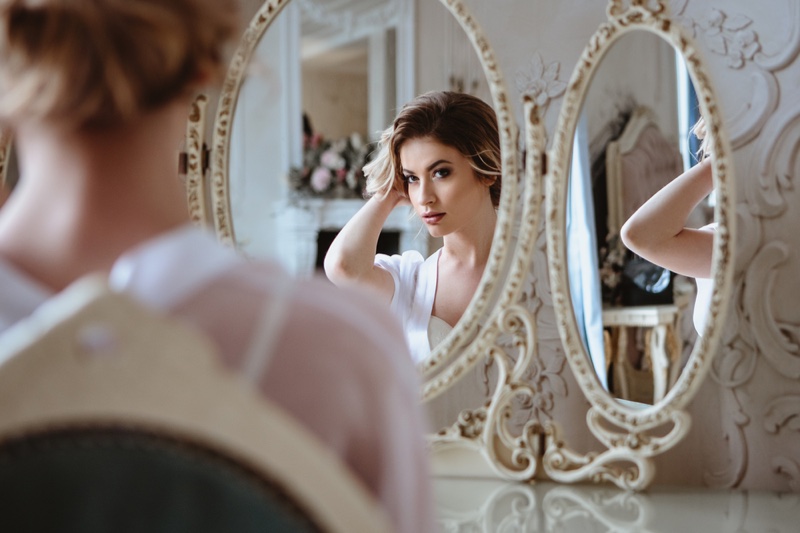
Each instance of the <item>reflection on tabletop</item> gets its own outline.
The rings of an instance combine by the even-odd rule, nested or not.
[[[800,493],[749,492],[677,487],[654,487],[646,493],[627,492],[605,485],[563,485],[547,482],[528,484],[485,479],[451,478],[434,479],[437,519],[442,533],[467,532],[551,532],[574,533],[601,532],[685,532],[788,533],[797,531],[800,514]]]

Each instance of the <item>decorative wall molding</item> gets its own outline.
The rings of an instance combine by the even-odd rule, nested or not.
[[[402,14],[407,3],[401,0],[383,0],[363,10],[361,5],[357,13],[348,3],[335,3],[316,0],[295,0],[299,5],[304,19],[319,25],[332,28],[351,40],[364,36],[360,32],[362,28],[389,27],[395,25]]]
[[[761,156],[756,158],[757,168],[748,170],[758,178],[744,181],[746,199],[751,215],[763,218],[775,218],[781,216],[789,206],[787,197],[795,188],[795,177],[800,167],[796,155],[800,149],[800,101],[794,100],[795,105],[788,112],[774,115],[762,131],[762,138],[767,142],[759,142]]]
[[[567,86],[566,82],[559,79],[560,64],[557,60],[546,64],[539,52],[533,54],[528,65],[520,68],[515,72],[516,87],[522,97],[531,99],[539,108],[543,115],[546,111],[550,102],[564,94]]]
[[[740,69],[749,61],[754,61],[755,56],[761,49],[758,35],[752,27],[753,20],[742,14],[734,14],[730,15],[718,8],[710,7],[704,16],[698,20],[689,19],[690,26],[694,31],[694,36],[701,38],[712,53],[723,56],[728,67],[735,69]]]
[[[748,148],[755,155],[747,160],[739,174],[738,187],[743,191],[744,201],[738,208],[739,222],[737,269],[735,284],[734,312],[724,339],[724,347],[714,364],[712,375],[721,388],[720,394],[725,430],[720,441],[727,451],[728,461],[722,468],[706,475],[706,483],[740,488],[750,473],[763,481],[769,476],[764,472],[750,472],[751,456],[759,452],[748,440],[760,430],[776,447],[771,464],[773,472],[778,478],[783,477],[792,491],[800,488],[797,453],[786,455],[786,446],[791,438],[782,420],[790,420],[794,403],[782,397],[755,401],[745,390],[766,383],[756,377],[756,370],[766,364],[790,387],[800,379],[800,323],[778,315],[779,304],[787,295],[778,284],[779,277],[795,265],[796,242],[785,240],[791,233],[775,239],[774,230],[796,219],[796,176],[800,169],[797,153],[800,148],[800,107],[796,98],[786,93],[779,77],[788,66],[796,62],[800,51],[800,3],[776,0],[771,7],[783,10],[778,16],[788,31],[776,31],[757,17],[740,19],[745,25],[741,31],[752,31],[759,46],[753,55],[743,54],[746,63],[739,69],[729,68],[723,79],[738,83],[743,75],[747,88],[733,91],[745,112],[734,114],[730,121],[732,130],[753,128],[746,136],[739,136],[739,146],[754,141]],[[753,42],[752,34],[746,33],[741,43]]]
[[[728,68],[737,71],[737,83],[746,90],[740,91],[745,97],[738,100],[739,106],[726,117],[732,148],[736,149],[754,140],[777,107],[780,94],[776,72],[792,62],[800,52],[800,4],[791,0],[783,0],[783,5],[790,28],[788,33],[769,32],[769,38],[778,42],[766,42],[763,31],[754,20],[742,13],[708,5],[704,2],[686,2],[675,7],[675,20],[689,30],[692,36],[698,40],[712,56],[722,57]]]
[[[527,187],[524,195],[521,230],[514,253],[514,259],[501,296],[501,303],[496,304],[492,322],[459,360],[487,357],[498,373],[497,382],[491,398],[485,407],[475,410],[464,411],[456,423],[440,432],[431,439],[431,448],[434,455],[460,449],[475,450],[499,478],[521,481],[531,480],[536,476],[541,455],[542,418],[549,418],[552,405],[544,388],[538,388],[545,383],[559,383],[563,361],[541,371],[537,358],[538,338],[536,320],[529,307],[518,304],[524,286],[529,287],[530,264],[536,242],[541,201],[541,177],[543,173],[543,157],[546,140],[538,108],[529,97],[525,102],[529,122],[525,137],[527,152],[526,167]],[[422,394],[432,396],[438,390],[425,387]],[[511,202],[517,200],[503,193],[505,200]],[[454,372],[444,373],[450,380]]]

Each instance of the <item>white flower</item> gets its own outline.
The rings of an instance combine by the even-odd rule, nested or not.
[[[339,170],[345,167],[346,161],[342,155],[332,147],[321,154],[320,160],[321,164],[329,169],[334,170]]]
[[[353,148],[358,152],[364,145],[363,140],[361,136],[358,132],[353,132],[350,137],[350,143]]]
[[[562,81],[558,80],[560,65],[556,60],[545,67],[544,62],[540,54],[536,53],[532,58],[527,72],[523,69],[518,70],[516,74],[516,84],[518,89],[521,94],[530,96],[540,108],[546,107],[550,100],[563,94],[566,88],[566,83]]]
[[[728,17],[726,13],[716,8],[711,8],[700,25],[705,31],[705,43],[712,52],[727,57],[729,67],[737,69],[743,67],[748,60],[753,60],[755,55],[761,48],[756,32],[748,28],[752,23],[751,19],[741,14]]]
[[[734,43],[741,52],[744,59],[753,59],[755,53],[760,50],[760,44],[757,39],[757,34],[751,29],[737,31],[734,36]]]
[[[331,185],[332,175],[329,169],[323,166],[320,166],[315,169],[310,178],[310,185],[313,190],[317,192],[321,192],[325,190]]]
[[[345,180],[347,185],[350,189],[356,189],[358,186],[358,179],[356,174],[357,170],[356,168],[352,168],[347,172]]]

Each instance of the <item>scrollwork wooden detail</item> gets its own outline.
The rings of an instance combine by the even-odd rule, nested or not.
[[[504,276],[505,268],[512,253],[512,226],[517,215],[518,166],[517,157],[517,128],[504,79],[492,48],[479,24],[460,0],[441,0],[458,22],[476,51],[484,71],[491,94],[500,132],[503,175],[503,190],[491,252],[480,284],[468,308],[454,330],[437,348],[432,355],[420,364],[419,369],[425,379],[423,399],[431,399],[445,390],[486,355],[481,349],[482,344],[475,341],[476,333],[485,321],[491,304],[497,307],[515,301],[515,283],[512,279],[502,288],[498,289],[499,282]],[[502,290],[498,300],[494,300],[497,290]]]
[[[800,52],[800,2],[785,2],[782,6],[773,5],[771,9],[781,9],[780,17],[788,24],[787,31],[773,32],[760,32],[754,20],[743,13],[715,7],[710,7],[703,2],[695,2],[690,6],[688,0],[684,0],[680,5],[675,7],[675,19],[687,29],[713,55],[724,59],[728,68],[737,72],[737,82],[748,88],[742,92],[750,93],[748,102],[732,117],[728,125],[732,147],[736,149],[752,141],[759,135],[778,106],[780,95],[779,83],[776,74],[794,60]]]
[[[189,212],[191,221],[197,225],[202,225],[208,222],[207,216],[203,158],[204,160],[205,126],[206,111],[208,100],[205,95],[199,95],[192,103],[187,124],[186,139],[186,178],[185,185]]]
[[[617,419],[605,419],[600,411],[593,408],[587,414],[587,426],[607,449],[599,453],[581,454],[569,449],[560,437],[557,423],[546,424],[546,436],[543,460],[543,469],[550,478],[558,482],[572,483],[587,479],[596,482],[610,482],[626,490],[644,490],[652,481],[655,474],[655,467],[651,458],[673,447],[687,434],[690,424],[689,414],[673,410],[670,415],[672,426],[664,435],[655,436],[650,432],[652,428],[640,428],[633,424],[625,424],[620,427],[621,431],[609,429],[606,424],[617,425]]]
[[[374,26],[388,26],[391,21],[397,17],[407,4],[401,0],[389,0],[383,5],[358,13],[337,11],[334,3],[317,0],[297,0],[305,15],[317,24],[334,27],[341,31],[351,34],[359,28]]]
[[[616,24],[624,26],[630,23],[640,23],[651,19],[669,23],[669,19],[662,16],[668,10],[665,2],[661,0],[611,0],[607,8],[607,14],[609,18],[615,20]]]
[[[782,431],[792,431],[796,433],[800,432],[800,395],[785,395],[775,399],[766,406],[764,413],[764,427],[767,432],[776,434]],[[774,471],[785,476],[789,479],[789,486],[794,491],[800,490],[800,466],[794,458],[781,455],[773,458],[771,462]]]
[[[494,337],[490,339],[486,333],[482,338],[489,343],[488,354],[498,371],[497,383],[491,398],[484,407],[463,412],[456,423],[431,438],[431,448],[434,453],[454,447],[466,448],[479,452],[500,478],[520,481],[530,480],[536,475],[541,449],[540,441],[541,427],[533,420],[524,425],[518,434],[509,428],[509,420],[514,400],[517,396],[535,397],[536,391],[523,378],[523,374],[530,364],[535,350],[535,322],[527,309],[519,306],[511,306],[502,310],[488,331]],[[499,337],[505,333],[513,337],[512,344],[519,350],[516,359],[509,356],[508,351],[496,344]]]
[[[461,366],[452,367],[438,379],[451,379],[481,357],[488,357],[497,372],[497,381],[493,394],[485,406],[477,410],[465,411],[456,423],[431,438],[432,452],[455,447],[467,448],[479,452],[500,478],[522,481],[531,480],[536,476],[541,452],[541,436],[544,430],[536,417],[517,427],[511,428],[512,414],[520,398],[535,404],[541,391],[537,387],[542,380],[529,380],[529,372],[537,352],[536,320],[528,308],[516,303],[527,279],[536,242],[541,198],[541,178],[543,171],[543,157],[546,140],[539,109],[531,97],[526,97],[525,108],[529,123],[526,132],[526,192],[523,204],[522,225],[509,275],[491,323],[460,360]],[[432,397],[444,387],[434,380],[435,387],[423,389],[424,397]]]
[[[721,116],[709,76],[693,41],[673,24],[663,3],[642,1],[612,1],[608,9],[609,21],[601,25],[583,52],[567,88],[549,160],[551,164],[546,175],[546,208],[547,240],[552,296],[559,329],[570,366],[591,406],[587,414],[588,427],[607,449],[603,451],[583,454],[573,451],[562,441],[556,424],[548,424],[543,468],[549,477],[566,483],[584,480],[609,481],[629,490],[642,490],[652,482],[654,475],[653,457],[675,446],[688,433],[689,415],[683,410],[699,387],[710,366],[719,343],[731,293],[733,273],[733,243],[731,238],[735,223],[733,179],[728,161],[729,144],[721,123]],[[648,31],[669,42],[683,57],[695,87],[709,133],[715,141],[714,174],[718,201],[714,213],[718,226],[714,244],[712,276],[715,288],[710,307],[705,333],[697,342],[676,384],[657,405],[635,410],[613,399],[598,380],[577,329],[569,291],[566,252],[566,201],[572,140],[588,86],[603,56],[620,37],[632,31]]]

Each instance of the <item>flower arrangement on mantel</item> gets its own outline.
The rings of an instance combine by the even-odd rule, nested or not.
[[[366,181],[362,168],[371,158],[375,146],[370,143],[365,143],[357,132],[348,137],[336,140],[326,140],[318,133],[304,140],[303,164],[301,168],[291,167],[288,177],[290,186],[295,195],[306,197],[337,198],[364,198]]]
[[[598,256],[599,262],[599,271],[601,286],[601,298],[603,302],[612,305],[621,305],[621,286],[622,274],[627,258],[627,249],[622,246],[619,234],[615,232],[611,232],[606,238],[605,244],[600,248]]]

